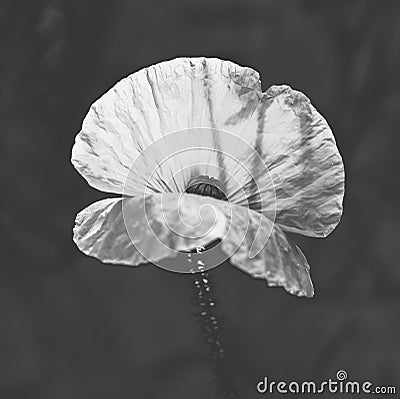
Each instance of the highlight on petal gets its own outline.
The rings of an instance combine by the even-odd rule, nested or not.
[[[211,142],[206,140],[206,146],[222,152],[220,163],[228,164],[229,160],[225,153],[232,141],[232,136],[237,136],[247,143],[247,147],[236,146],[236,159],[248,166],[252,177],[240,182],[246,193],[246,198],[240,197],[232,186],[232,202],[258,210],[269,209],[274,199],[271,195],[271,176],[276,189],[277,222],[285,230],[315,237],[323,237],[330,233],[340,220],[344,187],[344,173],[343,164],[332,133],[326,121],[313,107],[307,97],[287,86],[273,86],[262,94],[258,73],[254,70],[214,58],[178,58],[145,68],[123,79],[93,104],[85,119],[72,151],[72,163],[91,185],[103,191],[133,195],[143,186],[143,171],[148,171],[158,157],[147,156],[142,168],[137,170],[136,178],[125,181],[132,165],[148,146],[174,132],[202,128],[219,130]],[[183,181],[167,186],[162,180],[179,172],[179,162],[170,162],[154,187],[154,192],[182,192]],[[178,142],[170,138],[163,149],[165,154],[173,153]],[[190,146],[203,145],[202,141],[187,137],[186,144]],[[193,150],[193,159],[207,159],[206,154]],[[265,168],[269,170],[271,175],[266,177]],[[259,191],[258,187],[266,188]]]
[[[87,255],[94,257],[106,263],[121,264],[132,266],[148,262],[135,248],[127,232],[122,212],[122,198],[111,198],[95,202],[80,212],[76,217],[73,233],[73,240],[81,251]]]
[[[134,266],[145,263],[153,263],[165,268],[162,261],[167,258],[174,258],[180,253],[211,242],[224,236],[227,221],[225,215],[216,207],[213,199],[189,194],[181,195],[170,194],[162,195],[157,194],[143,197],[116,198],[98,201],[86,208],[77,215],[73,238],[79,249],[87,255],[95,257],[104,262]],[[190,272],[193,267],[187,261],[187,256],[179,258],[179,263],[173,264],[169,270],[180,272]]]
[[[231,62],[212,58],[180,58],[160,63],[141,70],[120,81],[93,104],[83,122],[82,128],[76,139],[72,152],[72,162],[75,167],[93,187],[105,192],[122,193],[128,171],[135,159],[142,151],[156,140],[176,131],[193,128],[217,128],[223,125],[225,120],[236,114],[247,116],[253,112],[261,97],[259,77],[258,73],[249,68],[239,66]],[[238,120],[228,129],[232,133],[243,137],[253,129],[246,129],[247,120]],[[216,148],[223,149],[227,143],[222,141],[214,144]],[[125,191],[135,190],[135,186],[130,187],[128,183]]]
[[[259,170],[266,166],[274,183],[276,199],[272,199],[268,192],[260,192],[264,209],[268,209],[271,201],[276,201],[276,221],[284,230],[314,237],[324,237],[332,231],[339,221],[342,213],[342,203],[344,192],[344,167],[333,134],[326,121],[316,110],[305,95],[286,86],[272,86],[264,94],[255,111],[249,118],[253,120],[252,127],[257,121],[256,133],[252,145],[256,153],[263,159],[264,165],[257,160],[252,162],[253,168],[253,175],[261,187],[269,187],[264,182],[267,176]],[[232,123],[228,118],[226,124]],[[252,154],[248,157],[251,161]]]
[[[187,252],[196,247],[217,243],[204,252],[205,270],[217,266],[227,259],[235,266],[256,278],[265,279],[269,286],[283,286],[288,292],[301,296],[313,296],[313,289],[309,274],[309,267],[304,256],[298,248],[290,244],[281,229],[264,216],[255,211],[223,201],[191,194],[177,195],[173,194],[163,195],[155,194],[142,199],[131,198],[103,200],[91,205],[78,215],[74,232],[74,240],[82,251],[105,262],[135,266],[142,263],[154,263],[161,267],[181,273],[192,272],[197,268],[191,262]],[[251,245],[256,247],[256,255],[251,259],[249,255]]]
[[[276,210],[275,191],[274,183],[267,167],[262,159],[250,144],[239,137],[228,132],[214,128],[192,128],[171,133],[156,140],[142,151],[133,163],[126,178],[123,196],[141,196],[152,193],[184,193],[188,187],[189,183],[200,176],[210,176],[219,181],[225,196],[230,202],[255,209],[261,212],[274,223]],[[256,194],[261,192],[268,202],[263,200],[260,195],[252,196],[253,189]],[[225,142],[223,149],[218,148],[217,142]],[[257,162],[256,171],[252,166]]]
[[[282,285],[288,292],[311,297],[313,292],[307,261],[299,249],[288,241],[284,231],[316,237],[326,237],[340,221],[344,191],[344,168],[333,134],[326,121],[316,110],[305,95],[286,86],[273,86],[262,94],[258,73],[254,70],[214,58],[179,58],[142,69],[119,82],[92,105],[76,138],[71,161],[91,186],[103,191],[122,194],[124,198],[106,200],[93,204],[78,215],[74,232],[74,240],[82,251],[105,262],[132,265],[151,262],[170,270],[185,272],[192,271],[187,252],[198,246],[213,245],[204,254],[210,262],[207,268],[213,267],[230,257],[231,263],[254,277],[263,278],[271,285]],[[218,179],[228,202],[184,193],[190,181],[200,176],[207,176]]]
[[[335,228],[341,217],[344,191],[344,166],[331,130],[326,121],[316,110],[305,95],[286,86],[271,88],[266,94],[268,107],[259,114],[263,121],[263,147],[268,167],[275,184],[277,211],[276,222],[286,230],[314,237],[325,237]]]
[[[289,239],[278,225],[274,224],[267,218],[259,213],[243,207],[234,207],[234,217],[230,234],[227,237],[221,244],[222,250],[228,253],[231,246],[237,242],[239,236],[241,236],[241,229],[240,220],[250,218],[250,223],[245,238],[242,242],[237,251],[234,252],[230,258],[230,262],[235,266],[253,277],[266,280],[268,286],[282,286],[285,290],[291,294],[299,296],[311,297],[314,295],[314,291],[310,275],[310,268],[304,255],[298,247],[291,243]],[[255,250],[256,255],[251,258],[250,253]]]

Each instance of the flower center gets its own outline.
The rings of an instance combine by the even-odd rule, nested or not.
[[[196,194],[198,195],[207,196],[222,200],[229,201],[224,191],[224,188],[220,181],[212,177],[205,175],[201,175],[191,180],[185,190],[186,193]]]

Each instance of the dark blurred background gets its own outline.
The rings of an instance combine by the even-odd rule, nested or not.
[[[214,373],[207,359],[207,347],[193,316],[192,285],[182,276],[148,265],[133,269],[105,265],[80,253],[71,240],[75,213],[92,202],[109,196],[91,189],[70,164],[70,149],[90,104],[118,80],[143,67],[178,56],[215,56],[253,67],[260,72],[264,89],[273,84],[285,83],[306,93],[332,126],[347,170],[343,221],[327,240],[297,238],[311,265],[316,294],[311,300],[295,298],[278,288],[271,288],[226,264],[213,271],[217,297],[217,311],[222,321],[227,357],[240,398],[261,398],[254,386],[264,375],[273,380],[325,380],[333,377],[339,368],[347,371],[351,380],[370,380],[376,385],[395,385],[400,392],[400,267],[398,257],[400,217],[398,156],[400,145],[400,2],[357,0],[338,1],[318,0],[281,1],[261,0],[202,0],[90,1],[86,0],[10,1],[0,1],[0,120],[1,124],[0,147],[1,199],[0,222],[0,398],[76,399],[97,398],[192,399],[217,398]]]

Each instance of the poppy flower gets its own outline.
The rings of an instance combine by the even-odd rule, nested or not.
[[[311,237],[326,237],[335,227],[341,218],[344,189],[344,168],[333,134],[326,121],[316,110],[305,95],[285,85],[272,86],[263,93],[258,73],[250,68],[213,58],[178,58],[145,68],[123,79],[94,103],[85,118],[72,150],[72,163],[92,187],[102,191],[121,195],[95,202],[77,215],[74,231],[74,241],[82,252],[108,263],[135,266],[146,263],[153,263],[168,269],[183,272],[192,271],[190,254],[194,248],[204,247],[211,250],[204,253],[206,261],[197,260],[195,271],[216,266],[228,258],[231,264],[254,277],[265,279],[269,286],[282,286],[291,294],[310,297],[314,294],[307,261],[299,248],[293,244],[286,233],[295,233]]]

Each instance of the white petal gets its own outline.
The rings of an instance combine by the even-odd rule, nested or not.
[[[211,199],[211,205],[208,198],[189,194],[182,196],[171,194],[162,195],[154,194],[144,198],[136,197],[108,199],[96,202],[83,210],[77,215],[73,238],[79,249],[86,254],[97,258],[106,263],[122,264],[134,266],[144,263],[155,263],[163,259],[176,257],[178,251],[190,250],[197,246],[206,244],[223,236],[226,229],[226,218],[214,203],[216,200]],[[189,268],[186,262],[180,271],[188,272]]]
[[[249,153],[247,162],[251,167],[252,174],[259,187],[249,184],[248,196],[253,195],[253,200],[249,201],[252,208],[276,209],[276,221],[284,230],[314,237],[324,237],[332,231],[339,221],[342,213],[342,203],[344,192],[344,167],[333,134],[326,121],[316,110],[305,95],[286,86],[272,86],[264,95],[256,110],[249,118],[257,122],[256,132],[251,146],[255,151]],[[271,177],[273,182],[276,197],[271,197]],[[259,154],[264,164],[257,160],[253,153]],[[256,190],[261,187],[260,194],[257,199]],[[265,173],[264,166],[268,167],[269,175]]]
[[[222,242],[222,250],[229,254],[230,248],[236,245],[242,237],[243,231],[242,227],[246,220],[250,220],[249,227],[246,231],[245,237],[238,249],[230,258],[230,262],[235,266],[256,278],[264,279],[269,286],[283,286],[288,293],[296,295],[310,297],[314,296],[314,291],[310,276],[310,268],[304,255],[298,247],[291,242],[278,225],[274,224],[267,218],[257,212],[238,206],[234,206],[230,232]],[[256,256],[251,256],[252,251]]]
[[[83,123],[82,130],[77,136],[72,152],[72,162],[77,169],[93,187],[108,192],[122,193],[128,172],[137,156],[148,146],[165,135],[184,129],[199,128],[220,128],[230,116],[245,108],[242,114],[248,116],[255,108],[261,96],[258,73],[251,69],[242,67],[230,62],[217,59],[195,58],[181,58],[148,67],[133,74],[122,80],[93,104]],[[248,121],[230,126],[231,133],[240,133],[244,131]],[[128,182],[125,193],[134,192],[137,188],[134,182]],[[227,143],[222,142],[217,145],[224,148]]]
[[[205,268],[215,267],[229,257],[232,264],[254,277],[265,279],[270,286],[282,286],[290,293],[302,296],[313,296],[313,289],[309,274],[309,267],[304,256],[298,248],[290,244],[280,228],[265,217],[257,212],[208,197],[187,194],[181,197],[177,195],[149,195],[145,201],[139,198],[111,199],[98,202],[83,210],[77,217],[74,233],[74,240],[83,252],[108,263],[124,264],[133,266],[150,262],[178,272],[188,272],[193,267],[188,262],[187,254],[180,252],[213,242],[218,239],[222,240],[214,249],[204,252]],[[251,247],[255,248],[254,257],[250,257]]]
[[[147,261],[136,249],[133,245],[125,227],[122,211],[122,199],[118,198],[112,198],[99,201],[92,204],[80,212],[76,217],[74,231],[73,240],[81,251],[87,255],[95,257],[106,263],[122,264],[134,266]]]
[[[335,228],[339,221],[342,213],[342,204],[344,192],[344,166],[331,130],[326,121],[311,104],[306,96],[285,86],[271,88],[266,94],[271,97],[271,102],[265,111],[263,131],[263,144],[264,156],[275,184],[277,211],[276,221],[286,230],[310,236],[325,237]]]
[[[273,86],[265,94],[261,93],[258,73],[251,69],[238,66],[228,61],[202,58],[180,58],[146,68],[124,79],[93,104],[76,139],[72,154],[72,163],[92,186],[104,191],[136,195],[143,192],[147,185],[151,192],[183,192],[192,176],[207,174],[219,179],[225,184],[230,201],[265,212],[270,217],[277,210],[276,220],[285,230],[311,236],[323,237],[330,233],[340,220],[344,187],[344,173],[342,161],[332,133],[324,118],[319,114],[304,95],[285,86]],[[242,138],[241,144],[232,139],[238,136]],[[207,148],[202,150],[193,147]]]

